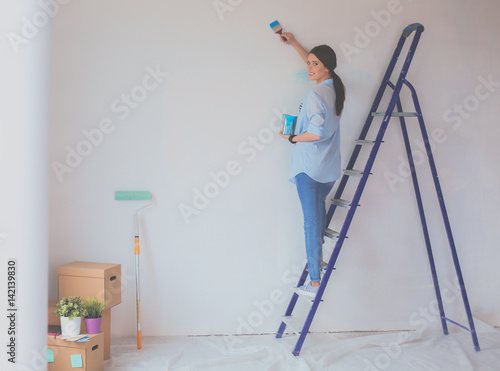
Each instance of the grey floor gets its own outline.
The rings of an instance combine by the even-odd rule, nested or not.
[[[436,329],[427,329],[423,332],[409,331],[382,333],[313,333],[308,335],[299,357],[293,356],[291,352],[297,339],[295,335],[290,335],[278,340],[271,335],[168,337],[144,337],[142,350],[136,349],[136,339],[132,337],[112,337],[111,359],[104,363],[106,371],[172,370],[186,371],[197,370],[271,371],[286,370],[300,371],[313,370],[333,370],[346,371],[350,370],[371,371],[381,370],[424,371],[500,371],[500,331],[477,320],[476,325],[481,348],[481,352],[474,351],[470,334],[466,331],[459,328],[450,328],[450,334],[446,336]]]

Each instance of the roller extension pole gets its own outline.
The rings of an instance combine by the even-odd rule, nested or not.
[[[139,231],[139,219],[136,212],[134,216],[134,222],[135,246],[134,250],[135,258],[135,263],[136,285],[136,301],[137,323],[137,348],[140,349],[142,348],[141,317],[140,312],[141,307],[140,294],[140,275],[139,258],[140,254]]]
[[[150,191],[115,191],[115,200],[124,200],[128,201],[137,200],[151,200],[151,202],[145,206],[137,210],[134,215],[134,245],[135,265],[136,287],[136,303],[137,325],[137,348],[142,349],[141,313],[140,283],[140,266],[139,262],[140,250],[140,243],[139,239],[140,233],[140,227],[139,212],[154,204],[154,199]]]

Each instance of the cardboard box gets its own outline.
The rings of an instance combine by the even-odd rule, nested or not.
[[[122,302],[121,301],[121,264],[100,263],[76,261],[63,265],[57,267],[59,286],[59,301],[64,297],[73,296],[79,296],[83,299],[96,297],[107,302],[106,310]]]
[[[57,309],[57,306],[55,305],[59,302],[56,300],[51,300],[53,301],[49,301],[48,308],[48,325],[60,325],[60,317],[54,313]]]
[[[103,354],[103,345],[104,335],[101,333],[89,335],[89,342],[71,342],[60,339],[53,336],[48,336],[48,347],[47,354],[49,371],[66,371],[74,369],[80,369],[88,371],[103,371],[104,367]]]
[[[110,345],[111,323],[111,309],[106,309],[108,310],[103,311],[102,318],[101,331],[103,332],[104,338],[104,359],[106,360],[110,359]]]
[[[103,346],[104,359],[106,360],[110,359],[110,344],[111,322],[111,309],[108,309],[103,312],[102,318],[101,331],[104,337]],[[48,314],[48,325],[60,325],[60,317],[55,314],[57,307],[56,305],[58,301],[49,301]],[[86,333],[86,328],[84,318],[82,318],[81,328],[80,333]]]

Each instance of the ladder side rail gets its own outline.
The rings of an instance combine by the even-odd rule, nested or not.
[[[348,226],[342,228],[333,252],[330,258],[327,266],[326,271],[322,278],[318,291],[316,294],[313,304],[310,309],[300,335],[298,339],[295,347],[293,353],[294,355],[298,356],[304,341],[308,333],[318,307],[322,299],[323,294],[325,290],[337,259],[346,236],[347,231],[349,227]]]
[[[370,153],[369,159],[366,165],[361,179],[358,185],[349,210],[345,219],[336,244],[327,266],[326,271],[322,279],[313,304],[307,317],[293,353],[295,355],[299,355],[302,346],[316,312],[318,306],[320,302],[339,254],[358,205],[372,167],[377,153],[382,141],[388,122],[386,122],[381,125],[374,145]],[[392,106],[391,113],[394,108]]]
[[[298,299],[298,294],[294,292],[293,294],[290,302],[285,313],[285,316],[290,316],[292,313]],[[304,284],[305,281],[307,277],[308,272],[308,268],[307,263],[306,263],[300,278],[298,282],[297,287],[299,287]],[[276,338],[281,338],[283,334],[286,327],[286,322],[282,321],[276,335]]]
[[[365,120],[365,123],[358,138],[361,140],[365,139],[373,121],[372,112],[375,112],[378,108],[383,96],[400,55],[403,47],[408,36],[408,32],[406,28],[401,35],[388,67],[385,73],[370,110]],[[356,145],[346,167],[349,170],[353,169],[355,163],[359,155],[361,149],[361,145]],[[334,197],[337,199],[341,197],[346,186],[349,176],[344,175],[341,180]],[[330,224],[332,218],[336,207],[335,205],[330,205],[327,215],[326,222],[327,220],[326,227]]]
[[[348,212],[332,255],[327,266],[326,272],[322,279],[312,307],[310,311],[294,351],[295,356],[300,353],[300,349],[314,317],[315,313],[327,284],[332,270],[340,252],[344,240],[358,206],[362,194],[383,138],[400,93],[405,78],[410,65],[421,34],[422,30],[418,29],[415,35],[406,59],[396,85],[382,123],[371,151],[361,179],[359,183],[352,201],[351,207]],[[383,93],[388,84],[383,82],[380,89]],[[405,39],[404,34],[400,39]],[[402,40],[401,47],[405,42]]]
[[[358,206],[360,198],[366,184],[372,168],[390,119],[393,112],[402,87],[404,78],[405,78],[411,62],[422,31],[419,29],[416,33],[395,87],[393,94],[382,123],[369,156],[368,161],[364,169],[362,177],[357,187],[352,203],[342,227],[339,237],[331,257],[312,306],[307,317],[293,353],[295,355],[300,354],[300,351],[326,287],[332,270],[340,252],[344,240]],[[403,33],[398,46],[398,50],[402,47],[406,38]],[[383,82],[379,91],[384,92],[388,84],[387,82]],[[393,57],[391,64],[396,62]],[[370,113],[370,123],[372,118]]]
[[[450,223],[447,212],[442,191],[439,180],[437,170],[432,153],[426,128],[422,114],[418,118],[419,124],[424,142],[433,179],[446,231],[455,268],[462,296],[465,309],[467,316],[475,350],[479,352],[480,348],[467,294],[463,277],[456,248],[454,241]],[[415,107],[417,112],[421,112],[419,101],[414,87],[407,81],[404,82],[410,89]]]
[[[331,256],[324,276],[314,301],[293,352],[294,355],[299,355],[302,346],[318,307],[336,261],[358,205],[361,195],[363,191],[386,130],[388,123],[393,111],[400,93],[401,89],[421,34],[423,31],[423,26],[416,24],[409,26],[404,30],[397,47],[386,74],[388,80],[384,80],[379,89],[380,96],[378,94],[363,128],[360,139],[364,139],[373,119],[372,115],[372,111],[376,109],[389,82],[389,78],[393,70],[406,38],[415,30],[416,32],[405,62],[401,71],[390,102],[370,154],[362,176],[357,188],[350,208],[338,238],[334,251]],[[354,164],[360,151],[361,146],[356,146],[352,155],[349,161],[350,170]],[[335,198],[340,198],[348,178],[344,175],[337,191]]]
[[[423,32],[423,28],[417,28],[417,29],[412,42],[408,51],[407,56],[396,84],[395,84],[393,93],[382,123],[382,125],[386,126],[391,117],[395,107],[400,95],[401,90],[407,74],[412,61],[422,33]],[[377,145],[377,142],[374,147],[374,149]]]
[[[364,140],[369,130],[374,117],[372,116],[372,112],[376,112],[378,108],[386,89],[397,62],[401,53],[403,47],[407,38],[405,31],[404,30],[399,40],[388,67],[385,73],[370,110],[366,118],[365,123],[359,136],[357,139]],[[348,165],[346,169],[352,169],[354,163],[357,158],[357,154],[352,162],[354,156],[351,157],[352,164]],[[356,146],[353,153],[359,154],[361,146]]]
[[[328,283],[330,276],[335,264],[352,221],[360,199],[367,181],[377,153],[387,127],[387,121],[380,128],[374,145],[372,149],[362,177],[358,185],[349,210],[345,219],[337,241],[327,266],[326,271],[321,281],[320,286],[316,294],[314,302],[310,310],[300,335],[293,352],[294,355],[299,355],[303,343],[311,325],[325,289]]]
[[[337,206],[332,203],[331,203],[328,210],[326,218],[325,230],[330,224]],[[346,177],[345,175],[344,177]],[[339,187],[340,189],[340,186]],[[345,186],[344,187],[345,189]]]
[[[373,166],[375,159],[380,147],[390,119],[398,100],[408,70],[421,34],[422,30],[418,29],[414,38],[397,82],[393,89],[394,90],[389,104],[386,111],[374,144],[370,152],[368,160],[363,172],[363,175],[359,183],[352,201],[351,208],[349,211],[343,226],[342,231],[346,226],[346,222],[348,228],[355,211],[359,205],[359,201]],[[393,85],[389,82],[384,85]]]
[[[444,334],[447,335],[448,331],[445,315],[437,273],[431,245],[423,203],[413,157],[408,132],[406,125],[405,118],[401,116],[399,119],[406,151],[410,168],[412,181],[415,193],[424,238],[433,281],[434,287],[439,309],[441,322]],[[403,112],[402,104],[400,99],[398,99],[397,106],[399,112]],[[417,112],[417,114],[421,114],[421,112]]]
[[[336,244],[327,266],[326,271],[322,279],[312,307],[311,308],[307,317],[293,353],[294,355],[298,355],[309,329],[331,274],[345,239],[361,197],[377,154],[379,149],[389,121],[384,119],[376,138],[375,143],[370,152],[369,158],[357,187],[349,210],[345,219]],[[386,112],[386,116],[390,118],[396,101],[394,97],[398,95],[402,86],[399,82],[404,77],[400,76],[397,87],[399,87],[399,91],[394,91],[392,99]]]

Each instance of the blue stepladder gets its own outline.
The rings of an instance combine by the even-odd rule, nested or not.
[[[287,326],[299,336],[293,351],[294,356],[299,355],[331,275],[352,221],[378,152],[391,117],[399,117],[414,189],[436,296],[438,305],[443,332],[446,336],[448,332],[447,322],[452,323],[470,332],[475,350],[479,352],[480,348],[455,244],[431,148],[420,105],[415,88],[405,79],[424,28],[423,24],[415,23],[406,27],[403,31],[370,110],[343,175],[328,210],[325,231],[325,237],[337,240],[328,262],[323,262],[323,275],[319,289],[314,299],[303,297],[311,306],[306,319],[303,325],[292,313],[300,296],[296,291],[292,296],[275,338],[282,338]],[[422,135],[437,196],[461,293],[469,327],[463,325],[446,317],[445,313],[424,210],[423,204],[406,124],[406,118],[416,118]],[[391,77],[406,40],[415,32],[405,60],[395,84],[390,81]],[[337,207],[344,207],[348,210],[339,233],[328,228]],[[416,112],[404,112],[400,97],[403,85],[409,89]],[[352,200],[347,202],[341,198],[349,179],[353,177],[360,178]],[[362,148],[371,148],[370,154],[363,170],[356,170],[354,167]],[[374,140],[367,140],[366,137],[376,116],[384,117]],[[392,89],[392,95],[385,112],[376,112],[387,88]],[[307,263],[296,286],[300,286],[305,283],[308,273]]]

